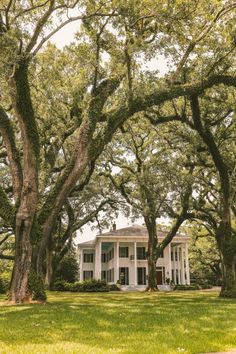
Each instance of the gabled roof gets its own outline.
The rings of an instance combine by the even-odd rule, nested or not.
[[[100,234],[97,236],[148,236],[148,233],[146,227],[139,225],[133,225],[131,226],[115,230],[111,230],[105,233]]]
[[[110,236],[119,237],[143,237],[148,238],[148,232],[146,227],[139,225],[134,225],[123,228],[114,230],[113,230],[100,234],[99,233],[96,237]],[[94,246],[96,241],[96,239],[93,240],[81,243],[78,244],[78,246],[82,245],[85,246]],[[157,236],[161,238],[165,237],[167,235],[167,231],[165,230],[157,230]],[[178,234],[177,232],[176,237],[187,237],[187,235],[179,233]]]
[[[91,240],[84,242],[79,243],[77,246],[83,245],[84,246],[91,246],[89,245],[94,246],[95,244],[95,239]]]
[[[141,225],[134,225],[123,228],[114,230],[113,230],[97,235],[98,236],[125,236],[130,237],[128,236],[144,237],[148,237],[148,232],[146,227]],[[164,237],[167,235],[167,231],[165,230],[157,230],[157,236],[160,237]],[[179,233],[177,233],[176,236],[182,237],[186,237],[187,235]]]

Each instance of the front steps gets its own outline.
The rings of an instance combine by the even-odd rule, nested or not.
[[[145,291],[146,287],[145,285],[136,285],[138,286],[132,285],[121,285],[121,287],[120,287],[122,291]],[[167,292],[172,290],[170,286],[170,285],[165,284],[163,285],[158,285],[158,289],[161,291],[165,291]]]

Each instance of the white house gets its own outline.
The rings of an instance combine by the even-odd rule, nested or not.
[[[110,284],[115,284],[119,281],[123,289],[130,288],[145,288],[147,282],[148,266],[146,256],[148,241],[148,233],[146,228],[142,226],[136,225],[116,230],[114,224],[113,230],[96,236],[94,240],[78,244],[80,269],[80,279],[81,281],[93,278],[106,280]],[[157,260],[156,269],[157,283],[160,288],[172,281],[176,284],[190,284],[188,253],[188,248],[189,236],[177,233],[170,244],[165,249],[162,256]],[[166,233],[163,231],[158,231],[158,241],[161,242]]]

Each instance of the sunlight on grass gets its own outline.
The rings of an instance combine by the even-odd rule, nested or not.
[[[17,353],[94,353],[159,353],[163,354],[182,353],[201,353],[236,348],[236,328],[235,324],[236,312],[236,300],[225,300],[218,298],[216,293],[210,292],[188,292],[160,293],[151,294],[147,293],[129,293],[79,294],[50,292],[48,297],[50,302],[45,305],[5,306],[4,297],[0,296],[0,354]]]

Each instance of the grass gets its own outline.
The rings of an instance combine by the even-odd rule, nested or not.
[[[44,305],[36,304],[32,305],[8,306],[3,302],[4,296],[0,296],[0,353],[15,354],[77,353],[81,354],[114,353],[159,353],[163,354],[182,353],[201,353],[228,350],[236,347],[236,300],[219,299],[217,292],[196,292],[153,293],[90,293],[48,293],[49,304]]]

